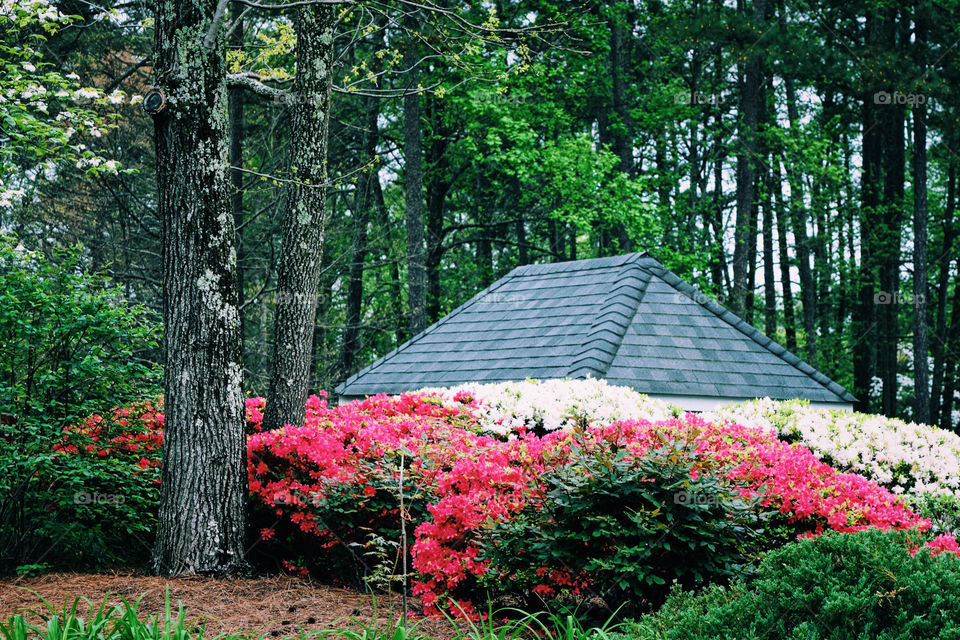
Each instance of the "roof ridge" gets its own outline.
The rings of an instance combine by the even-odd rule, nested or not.
[[[510,272],[470,298],[456,309],[386,354],[347,378],[334,388],[334,392],[340,395],[343,389],[361,376],[371,372],[388,362],[393,356],[407,348],[425,336],[431,333],[464,310],[476,303],[483,297],[502,287],[516,276],[518,269],[514,269]]]
[[[613,267],[619,267],[638,262],[646,253],[636,252],[614,256],[576,260],[568,260],[559,262],[543,263],[535,263],[521,266],[514,269],[511,273],[519,276],[534,275],[540,275],[548,273],[563,273],[573,271],[587,271],[599,269],[607,269]]]
[[[732,311],[721,305],[693,286],[683,280],[649,255],[645,255],[638,265],[663,281],[693,301],[699,304],[767,350],[847,402],[856,402],[856,398],[843,387],[817,370],[774,340],[749,324]]]
[[[605,376],[619,349],[626,331],[632,322],[651,277],[635,260],[625,261],[617,274],[616,279],[598,311],[580,350],[573,358],[568,373],[571,378],[586,377],[590,375],[597,377]]]

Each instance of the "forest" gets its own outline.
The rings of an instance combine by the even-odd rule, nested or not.
[[[164,260],[180,259],[163,245],[163,208],[211,197],[183,176],[184,158],[212,143],[213,138],[161,135],[163,115],[187,104],[178,94],[220,75],[225,92],[175,116],[202,118],[207,107],[229,161],[227,232],[236,267],[229,284],[239,314],[243,392],[264,396],[283,357],[277,344],[293,345],[310,392],[332,388],[519,265],[648,251],[678,274],[850,390],[859,399],[856,409],[956,428],[960,370],[960,279],[957,244],[958,107],[960,23],[952,0],[808,2],[784,0],[394,2],[390,0],[268,3],[251,0],[182,3],[180,18],[199,12],[219,27],[179,68],[169,62],[180,54],[163,10],[144,0],[3,0],[4,29],[0,36],[0,228],[26,247],[62,261],[61,247],[81,244],[83,267],[108,275],[130,302],[143,305],[157,318],[176,305],[163,294]],[[144,340],[135,357],[151,363],[164,359],[156,344]],[[167,74],[182,74],[184,86],[166,95],[162,88]]]

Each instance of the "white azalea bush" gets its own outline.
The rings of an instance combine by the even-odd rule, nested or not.
[[[525,381],[487,384],[471,383],[449,388],[427,388],[419,391],[437,395],[450,404],[474,401],[477,405],[475,412],[483,428],[493,433],[504,435],[524,427],[531,430],[546,431],[571,428],[584,422],[596,425],[608,424],[617,420],[638,419],[653,421],[667,419],[683,413],[664,402],[638,393],[627,387],[611,385],[602,380],[589,378],[584,380],[558,379],[540,381],[529,379]]]
[[[798,442],[832,464],[866,476],[888,487],[894,492],[916,497],[934,495],[960,499],[960,436],[952,432],[926,425],[906,422],[899,419],[847,411],[811,408],[805,401],[775,401],[768,398],[725,406],[705,416],[709,421],[726,420],[744,425],[771,429],[783,438]]]

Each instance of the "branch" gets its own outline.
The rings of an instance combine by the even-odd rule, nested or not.
[[[263,83],[256,74],[245,72],[246,73],[228,74],[227,81],[228,86],[247,89],[256,94],[274,101],[280,102],[284,102],[288,100],[292,94],[286,91],[269,86]]]
[[[217,36],[226,13],[226,8],[229,0],[219,0],[209,29],[203,40],[203,47],[206,49],[213,49],[216,42]]]
[[[128,78],[138,71],[141,68],[152,63],[149,58],[143,58],[104,87],[103,92],[104,95],[111,93]]]

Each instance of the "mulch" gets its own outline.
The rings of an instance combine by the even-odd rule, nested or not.
[[[38,597],[23,587],[38,592],[50,605],[58,609],[80,597],[86,598],[97,606],[107,597],[109,605],[121,605],[121,596],[131,602],[143,596],[138,610],[142,621],[164,611],[165,588],[169,587],[171,606],[175,613],[178,602],[182,602],[189,620],[202,619],[206,622],[205,639],[222,633],[247,632],[267,639],[299,634],[301,626],[304,631],[349,627],[351,617],[369,626],[375,615],[382,628],[399,616],[400,598],[398,594],[379,594],[374,597],[351,590],[321,585],[290,576],[220,579],[194,576],[166,578],[119,572],[93,574],[71,573],[52,573],[34,577],[0,578],[0,621],[7,621],[11,615],[43,606]],[[450,640],[458,634],[456,628],[445,619],[417,619],[416,629],[433,640]],[[411,599],[413,611],[420,610],[419,601]],[[82,610],[90,608],[82,602]]]

